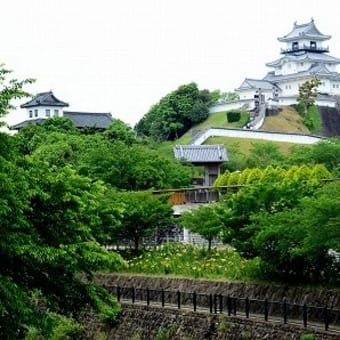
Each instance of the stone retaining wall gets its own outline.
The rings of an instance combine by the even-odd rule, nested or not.
[[[150,340],[154,339],[173,340],[207,340],[240,339],[244,340],[255,339],[278,339],[283,340],[287,339],[294,340],[302,339],[305,334],[313,334],[315,339],[332,340],[339,339],[339,335],[335,335],[330,333],[312,329],[305,329],[299,326],[270,323],[258,320],[244,319],[222,315],[211,315],[211,314],[164,308],[136,305],[127,305],[123,304],[121,314],[116,324],[112,326],[106,333],[106,339],[133,340]]]

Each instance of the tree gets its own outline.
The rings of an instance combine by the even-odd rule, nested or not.
[[[192,83],[180,86],[178,89],[170,93],[161,99],[157,104],[153,105],[145,116],[137,123],[135,128],[138,135],[150,136],[156,140],[173,140],[178,138],[194,125],[205,120],[209,113],[208,107],[216,100],[216,94],[210,95],[209,90],[204,90],[200,91],[195,83]]]
[[[310,80],[305,81],[304,83],[299,86],[299,91],[298,102],[303,106],[304,110],[304,116],[307,116],[308,111],[308,107],[309,107],[314,104],[316,96],[317,96],[317,89],[321,82],[317,77],[315,77]]]
[[[253,222],[260,231],[253,240],[254,247],[258,251],[264,273],[269,278],[282,280],[288,282],[303,282],[308,279],[308,282],[318,282],[322,281],[339,285],[340,264],[332,258],[330,250],[340,252],[340,222],[338,210],[340,203],[340,183],[334,182],[317,189],[312,196],[302,198],[294,208],[273,214],[261,213],[253,216]]]
[[[14,108],[11,102],[14,99],[18,99],[29,96],[28,92],[24,91],[23,88],[25,85],[33,83],[35,81],[32,79],[28,79],[21,81],[14,79],[7,80],[8,76],[13,72],[5,68],[3,64],[0,64],[0,117],[6,115],[9,111],[9,110]]]
[[[132,145],[136,140],[135,132],[122,121],[118,119],[115,119],[106,129],[103,134],[108,140],[113,141],[121,141],[128,145]]]
[[[163,195],[155,196],[148,192],[128,192],[119,194],[119,201],[123,204],[124,210],[122,215],[121,224],[115,232],[118,239],[126,241],[131,241],[133,244],[135,253],[138,253],[141,243],[142,238],[150,236],[156,232],[169,225],[170,225],[173,211],[168,202],[168,197]]]
[[[94,227],[101,223],[98,213],[100,198],[103,194],[103,187],[99,184],[78,175],[70,168],[59,169],[51,168],[46,164],[22,159],[7,161],[1,158],[0,176],[2,185],[0,190],[1,202],[0,217],[1,223],[0,244],[1,253],[0,264],[0,307],[2,314],[0,321],[0,338],[23,338],[27,331],[32,332],[39,338],[51,338],[55,330],[63,324],[68,325],[64,337],[80,329],[77,324],[81,312],[90,305],[104,319],[111,319],[117,315],[119,309],[113,298],[102,288],[80,279],[80,274],[85,274],[88,280],[92,279],[94,271],[101,269],[115,270],[123,265],[123,261],[117,254],[109,253],[99,245],[93,233]]]
[[[15,149],[17,138],[0,133],[0,254],[0,339],[21,339],[27,336],[31,338],[52,338],[57,335],[61,338],[78,337],[80,330],[79,319],[82,311],[90,306],[98,313],[101,319],[110,320],[117,315],[119,308],[112,296],[103,288],[91,283],[93,272],[100,269],[116,269],[124,265],[124,261],[116,254],[107,252],[97,241],[93,232],[94,228],[103,224],[102,217],[103,213],[98,214],[99,204],[105,191],[102,184],[79,175],[69,167],[56,167],[27,156],[23,157],[23,144]],[[10,72],[1,67],[0,72],[0,81],[2,88],[0,92],[0,116],[6,114],[11,107],[10,103],[12,99],[27,95],[22,86],[32,81],[5,80]],[[80,279],[84,273],[88,281]],[[24,153],[31,153],[29,147]],[[31,129],[29,135],[34,136]]]
[[[200,234],[202,236],[208,241],[208,250],[211,251],[211,244],[214,238],[217,238],[222,233],[224,225],[222,218],[218,211],[218,206],[211,205],[209,206],[202,206],[195,210],[185,212],[181,217],[180,223],[184,227],[190,230],[191,232]]]

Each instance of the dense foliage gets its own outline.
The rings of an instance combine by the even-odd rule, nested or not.
[[[170,93],[161,99],[158,103],[151,107],[147,114],[138,122],[135,128],[139,135],[149,136],[160,141],[177,139],[193,126],[203,121],[207,118],[209,112],[208,107],[219,98],[217,97],[214,92],[211,93],[207,90],[202,90],[200,91],[195,83],[192,83],[180,86],[178,89]]]

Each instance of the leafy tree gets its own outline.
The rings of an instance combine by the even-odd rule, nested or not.
[[[18,81],[17,79],[7,79],[12,72],[12,71],[5,68],[3,64],[0,64],[0,117],[6,115],[9,111],[9,110],[14,108],[11,103],[13,99],[18,99],[29,96],[28,92],[26,92],[23,88],[25,85],[33,83],[35,81],[32,79],[27,79],[22,81]]]
[[[99,205],[106,189],[102,184],[81,176],[69,167],[54,167],[28,156],[24,157],[19,151],[21,147],[15,148],[16,137],[0,134],[0,253],[0,338],[5,339],[39,338],[70,338],[79,335],[80,327],[78,322],[81,312],[90,306],[97,312],[102,319],[112,319],[117,313],[119,309],[113,298],[104,288],[96,286],[90,282],[94,271],[105,268],[114,270],[124,265],[124,261],[117,254],[109,253],[99,245],[93,232],[95,227],[103,224],[101,217],[105,212],[98,213]],[[13,79],[6,84],[5,77],[10,73],[2,68],[0,79],[3,89],[0,95],[1,116],[8,111],[11,99],[26,95],[21,86],[31,81],[19,82]],[[80,276],[85,274],[88,281],[81,281]],[[116,218],[108,216],[113,223]]]
[[[158,104],[153,105],[149,111],[137,124],[135,128],[138,134],[141,135],[150,136],[157,140],[173,140],[178,138],[194,125],[206,119],[209,113],[208,107],[215,101],[215,94],[212,98],[208,90],[200,91],[195,83],[191,83],[189,84],[180,86],[178,89],[170,93],[160,100]]]
[[[294,207],[304,196],[312,195],[317,188],[321,185],[320,179],[332,177],[325,167],[318,165],[312,168],[304,166],[295,167],[291,170],[286,170],[282,168],[275,168],[270,166],[263,170],[257,168],[247,171],[248,175],[247,181],[248,185],[239,190],[236,194],[225,197],[224,206],[224,222],[227,232],[225,235],[225,241],[230,243],[246,256],[252,257],[256,255],[256,251],[253,247],[252,242],[254,236],[259,231],[255,225],[251,225],[251,217],[259,212],[265,212],[272,214]],[[243,178],[242,172],[236,172],[234,176],[233,185]],[[229,182],[234,173],[228,174],[228,185]]]
[[[338,210],[340,203],[340,182],[335,182],[326,185],[316,190],[315,194],[309,197],[302,198],[298,204],[291,209],[282,211],[275,214],[261,213],[253,216],[253,223],[261,231],[254,237],[254,246],[260,255],[263,272],[267,277],[296,283],[307,281],[312,282],[325,281],[329,283],[339,284],[340,265],[331,256],[330,250],[340,252],[340,222]]]
[[[317,96],[317,89],[321,82],[317,77],[315,77],[311,79],[306,81],[302,84],[299,87],[299,92],[298,101],[302,106],[303,104],[304,112],[304,116],[306,116],[308,112],[308,107],[309,107],[314,104],[316,96]]]
[[[224,225],[221,215],[219,214],[218,207],[213,205],[208,206],[202,206],[197,209],[190,211],[185,212],[181,217],[181,221],[180,222],[182,226],[190,230],[191,232],[200,234],[202,236],[208,241],[208,250],[211,251],[211,244],[214,238],[217,238],[222,233]]]
[[[115,119],[106,129],[103,134],[108,140],[113,141],[121,141],[125,143],[127,145],[132,145],[136,140],[135,132],[122,121],[118,119]]]
[[[121,224],[115,231],[115,237],[121,240],[129,241],[133,243],[136,254],[140,248],[142,238],[150,236],[156,232],[169,225],[173,212],[171,207],[168,202],[168,197],[163,195],[155,196],[148,192],[128,192],[126,193],[120,193],[118,197],[124,208],[122,215]]]

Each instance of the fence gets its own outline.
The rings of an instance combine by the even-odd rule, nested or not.
[[[266,321],[280,321],[285,324],[290,323],[301,323],[305,328],[310,324],[323,324],[325,331],[340,331],[340,309],[335,309],[324,306],[313,306],[305,304],[292,304],[285,300],[281,301],[271,301],[267,299],[260,299],[244,298],[227,295],[217,294],[204,294],[193,292],[170,291],[162,289],[156,289],[113,286],[105,286],[110,292],[116,295],[118,301],[145,302],[148,306],[152,304],[163,307],[168,306],[179,308],[192,308],[193,311],[207,311],[210,313],[221,314],[225,313],[229,316],[240,316],[248,318],[252,317],[261,318]]]

